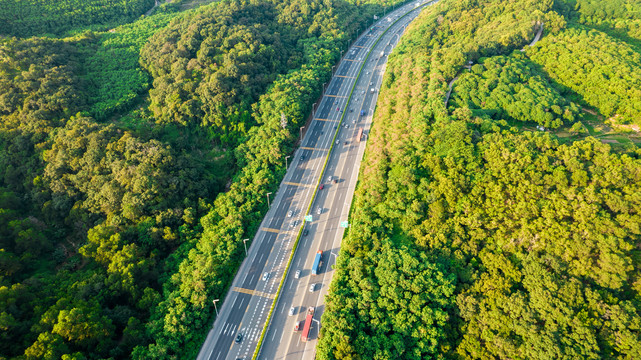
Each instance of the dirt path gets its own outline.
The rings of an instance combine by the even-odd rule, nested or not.
[[[149,16],[153,11],[154,9],[155,11],[155,8],[161,4],[159,0],[155,0],[155,5],[144,14],[145,16]]]

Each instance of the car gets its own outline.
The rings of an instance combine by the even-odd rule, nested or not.
[[[302,155],[300,157],[300,161],[304,161],[305,157],[306,156]]]
[[[320,184],[319,189],[319,190],[323,190],[324,188],[324,184]]]
[[[306,229],[304,230],[302,235],[305,236],[309,235],[308,234],[308,230]]]
[[[236,343],[240,343],[241,342],[243,338],[243,334],[239,332],[236,337],[235,340]]]
[[[350,113],[353,112],[353,108],[350,108]]]
[[[297,321],[295,324],[294,331],[298,331],[302,329],[304,324],[304,321]]]
[[[319,207],[318,206],[317,213],[318,214],[320,215],[322,213],[322,209],[323,208]]]
[[[330,182],[332,181],[333,177],[331,176],[329,176],[327,181]]]
[[[335,142],[336,146],[337,145],[339,144],[339,140],[337,139]]]
[[[362,94],[365,94],[365,90],[364,91],[363,89]]]
[[[268,272],[264,272],[263,277],[262,275],[262,280],[265,281],[269,278],[269,274]]]
[[[333,182],[335,184],[337,184],[338,180],[339,179],[334,179]]]
[[[314,292],[316,288],[316,284],[314,283],[313,283],[310,285],[309,292]]]
[[[340,108],[338,107],[337,106],[336,111],[339,111]]]
[[[293,210],[289,210],[287,213],[287,217],[292,217],[293,213]]]
[[[296,226],[297,222],[295,219],[294,222],[293,220],[290,224],[291,229],[292,228]]]
[[[293,305],[291,308],[290,306],[289,312],[289,316],[290,316],[294,315],[295,311],[295,307]]]
[[[299,279],[300,277],[301,271],[299,268],[297,271],[296,269],[295,276],[294,274],[295,279]]]
[[[369,73],[371,72],[367,71],[366,74],[369,75]]]
[[[344,145],[348,145],[349,143],[350,142],[346,141],[345,140]]]

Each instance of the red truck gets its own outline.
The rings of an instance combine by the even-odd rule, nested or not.
[[[302,334],[301,339],[303,342],[307,342],[309,338],[309,334],[311,327],[312,322],[314,313],[314,307],[309,307],[307,312],[307,316],[305,322]]]

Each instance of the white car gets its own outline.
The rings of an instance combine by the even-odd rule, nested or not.
[[[262,280],[265,281],[269,278],[269,274],[268,272],[264,272],[263,277],[262,275]]]
[[[328,178],[328,182],[331,182],[333,178],[334,177],[330,176]]]
[[[316,284],[314,283],[310,285],[309,292],[314,292],[316,287]]]
[[[323,208],[319,207],[318,206],[317,213],[318,214],[320,215],[322,213],[322,209]]]
[[[289,312],[289,316],[290,316],[294,315],[295,311],[295,307],[293,305],[291,308],[290,306]]]
[[[299,269],[300,270],[296,270],[295,275],[294,274],[295,279],[299,279],[300,278],[301,270]]]
[[[287,214],[287,217],[292,217],[293,213],[293,210],[289,210]]]

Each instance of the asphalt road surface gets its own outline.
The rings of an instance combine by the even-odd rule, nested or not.
[[[205,360],[238,359],[250,359],[254,353],[261,333],[292,250],[294,241],[303,223],[308,234],[301,239],[262,346],[258,359],[313,359],[320,319],[323,312],[323,301],[333,274],[331,267],[335,262],[344,230],[339,224],[347,219],[379,89],[388,55],[398,41],[408,23],[416,17],[422,8],[414,8],[420,2],[412,2],[388,14],[358,38],[339,64],[318,106],[300,147],[289,160],[290,166],[276,194],[271,200],[271,206],[248,250],[248,255],[239,270],[225,299],[217,303],[219,313],[197,358]],[[316,306],[310,342],[301,342],[301,331],[293,331],[296,321],[304,320],[307,306]],[[322,264],[318,275],[311,275],[311,266],[317,250],[323,250]],[[311,200],[313,221],[304,223],[303,218]],[[333,141],[334,145],[324,175],[322,169]],[[321,176],[323,187],[312,200],[313,194]],[[301,270],[300,279],[293,278],[295,270]],[[363,136],[357,140],[358,128],[363,128]],[[377,40],[379,40],[368,59],[367,54]],[[292,306],[296,307],[294,315],[287,314]],[[350,100],[350,91],[356,81],[356,86]],[[336,178],[336,183],[327,181],[329,176]],[[315,284],[314,291],[310,291],[310,284]],[[365,60],[360,77],[359,70]],[[344,120],[339,124],[344,111]]]

